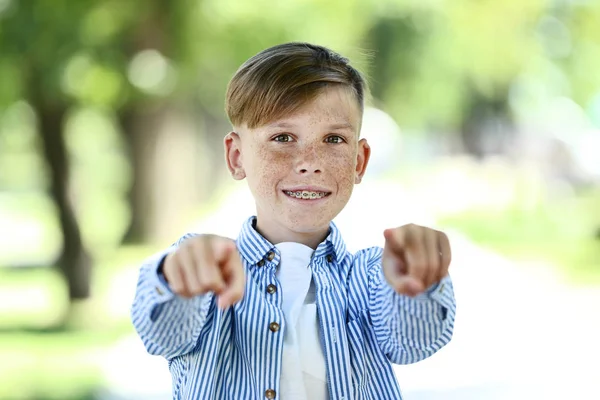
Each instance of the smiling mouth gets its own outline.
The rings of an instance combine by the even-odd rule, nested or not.
[[[308,191],[284,191],[285,194],[290,197],[298,199],[307,200],[317,200],[328,196],[332,193],[330,192]]]

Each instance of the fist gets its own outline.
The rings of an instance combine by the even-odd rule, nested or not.
[[[211,292],[218,296],[218,306],[223,309],[232,305],[243,297],[245,284],[245,275],[234,240],[213,235],[198,235],[183,241],[177,249],[166,257],[163,266],[163,274],[173,292],[183,297],[189,298]]]
[[[451,260],[451,252],[448,237],[442,232],[432,229],[412,224],[408,224],[401,227],[384,231],[385,243],[382,259],[382,268],[387,281],[397,293],[412,296],[418,295],[434,284],[438,282],[448,274],[448,270]]]

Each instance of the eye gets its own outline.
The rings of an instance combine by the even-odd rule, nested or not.
[[[333,135],[328,137],[326,139],[327,144],[328,143],[337,144],[345,142],[344,138],[343,138],[340,136],[336,135]]]
[[[280,134],[273,138],[273,140],[277,142],[281,142],[285,143],[287,142],[291,142],[293,138],[288,134]]]

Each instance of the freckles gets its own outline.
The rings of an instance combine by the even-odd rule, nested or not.
[[[354,170],[355,166],[355,159],[353,155],[345,154],[334,154],[330,153],[326,155],[326,159],[328,162],[330,171],[336,176],[344,178],[349,175],[353,175]]]
[[[263,147],[259,146],[253,149],[254,153],[252,157],[255,159],[255,164],[257,176],[257,185],[261,193],[271,193],[279,180],[282,174],[287,171],[287,166],[290,162],[289,154],[285,152],[277,151]]]

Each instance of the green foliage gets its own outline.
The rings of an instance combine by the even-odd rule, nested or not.
[[[468,105],[469,87],[489,98],[504,96],[509,86],[544,60],[556,66],[571,88],[575,100],[585,107],[599,91],[598,74],[589,74],[600,66],[599,6],[594,2],[559,7],[546,0],[416,2],[412,1],[333,1],[241,2],[229,0],[119,1],[115,0],[70,2],[62,0],[53,2],[11,2],[1,15],[0,40],[0,75],[6,84],[0,85],[0,107],[27,96],[27,84],[35,78],[43,81],[44,97],[111,108],[164,96],[196,99],[207,110],[221,117],[224,92],[227,81],[244,60],[265,47],[285,41],[296,40],[318,42],[347,54],[370,75],[376,101],[383,106],[402,124],[414,127],[433,126],[459,126]],[[132,61],[138,52],[155,48],[166,60],[169,71],[164,79],[171,81],[163,90],[153,91],[132,84]],[[162,68],[160,63],[147,68]],[[373,52],[372,61],[365,53]]]

